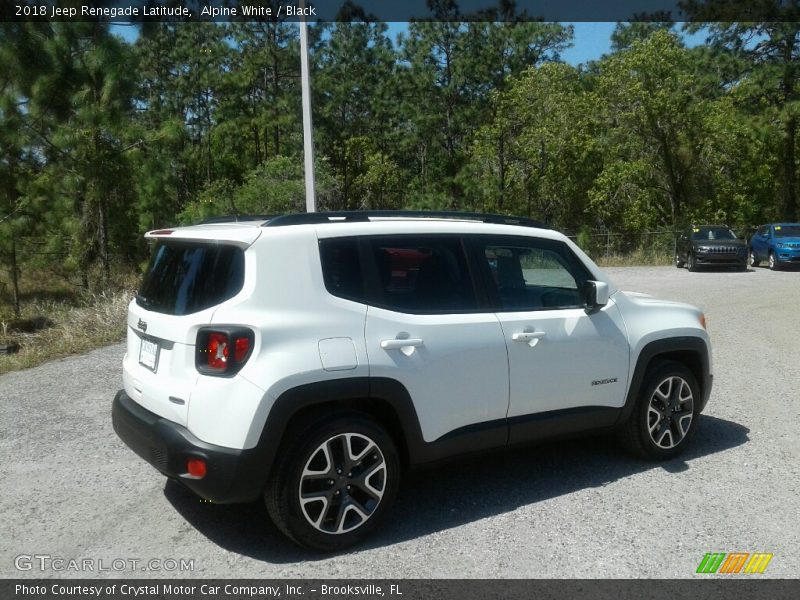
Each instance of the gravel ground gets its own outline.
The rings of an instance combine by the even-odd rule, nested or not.
[[[121,382],[122,344],[0,377],[0,577],[43,576],[382,578],[652,577],[691,578],[705,552],[770,552],[775,555],[763,577],[796,577],[800,569],[800,456],[798,384],[800,380],[798,299],[800,273],[767,271],[690,273],[672,268],[607,268],[617,287],[693,303],[705,309],[714,346],[715,387],[692,446],[680,459],[657,465],[631,459],[605,438],[559,443],[489,456],[413,476],[404,486],[388,523],[363,546],[342,556],[317,556],[297,549],[274,531],[261,505],[221,506],[204,503],[161,476],[118,441],[110,424],[110,403]],[[125,569],[117,572],[16,571],[13,561],[19,554],[101,560],[107,569],[113,559],[194,559],[194,570],[172,572]]]

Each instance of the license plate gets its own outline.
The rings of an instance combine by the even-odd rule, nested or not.
[[[156,342],[142,338],[141,342],[139,360],[140,364],[155,372],[157,369],[160,347]]]

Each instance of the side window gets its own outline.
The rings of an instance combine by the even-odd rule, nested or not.
[[[320,253],[324,282],[329,294],[359,302],[366,302],[358,246],[357,238],[333,238],[320,241]]]
[[[466,312],[476,308],[476,300],[460,239],[453,237],[437,237],[397,236],[371,239],[371,247],[379,278],[378,285],[381,297],[375,303],[391,310],[413,313],[433,313]]]
[[[483,244],[483,252],[496,293],[501,309],[520,311],[583,307],[583,285],[589,277],[585,270],[574,264],[574,258],[570,258],[568,249],[555,242],[531,240],[515,240],[507,242]]]
[[[767,232],[767,226],[762,226],[758,228],[758,232],[757,230],[758,235],[765,236]]]

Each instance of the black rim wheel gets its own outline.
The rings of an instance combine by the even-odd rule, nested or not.
[[[647,416],[647,428],[651,439],[656,446],[662,449],[667,450],[674,448],[682,442],[689,430],[694,416],[694,399],[692,389],[688,382],[681,377],[676,375],[668,376],[656,386],[649,402]]]
[[[362,526],[375,513],[385,493],[387,484],[387,464],[382,452],[376,443],[364,434],[356,433],[341,433],[326,440],[312,452],[303,469],[298,490],[302,513],[307,522],[317,530],[327,534],[341,534],[350,532]]]

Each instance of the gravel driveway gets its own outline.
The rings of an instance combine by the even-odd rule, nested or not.
[[[628,457],[606,438],[559,443],[492,455],[413,476],[404,486],[388,523],[362,547],[343,555],[328,557],[302,552],[274,531],[261,505],[221,506],[205,503],[166,480],[124,446],[111,429],[110,403],[121,382],[122,344],[0,377],[0,577],[44,576],[382,578],[642,577],[691,578],[705,552],[769,552],[775,554],[763,577],[796,577],[800,569],[800,359],[800,318],[798,312],[800,272],[771,272],[762,268],[741,272],[692,273],[672,268],[607,268],[617,287],[696,304],[705,309],[714,346],[715,386],[692,447],[678,460],[654,465]],[[15,556],[48,555],[53,558],[102,560],[106,568],[117,558],[127,562],[122,570],[78,572],[48,569],[15,570]],[[193,570],[149,571],[130,567],[130,559],[193,559]]]

